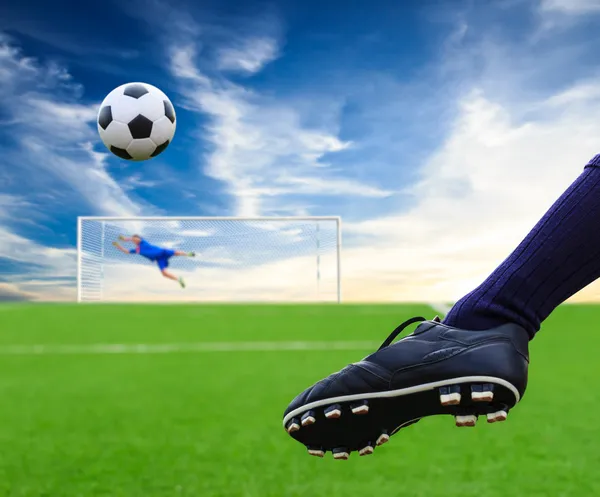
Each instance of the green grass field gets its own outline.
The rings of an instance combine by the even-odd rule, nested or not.
[[[216,306],[0,305],[0,496],[88,497],[188,497],[397,496],[424,497],[473,496],[584,497],[600,495],[600,390],[599,331],[600,306],[563,306],[552,315],[532,345],[530,385],[525,398],[506,423],[457,429],[451,417],[428,418],[394,436],[391,442],[364,459],[353,454],[349,461],[312,458],[282,430],[281,416],[288,403],[302,388],[371,352],[365,341],[378,345],[399,322],[415,315],[434,316],[426,306]],[[297,342],[347,342],[357,350],[275,350]],[[110,349],[109,343],[130,346]]]

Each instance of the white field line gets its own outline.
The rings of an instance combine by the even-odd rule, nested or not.
[[[141,354],[198,353],[223,352],[248,352],[311,351],[351,350],[370,350],[378,348],[380,342],[364,341],[335,341],[331,342],[319,341],[312,342],[306,341],[282,341],[280,342],[211,342],[189,343],[139,344],[79,344],[75,345],[51,344],[17,345],[6,345],[0,346],[0,355],[84,355]]]

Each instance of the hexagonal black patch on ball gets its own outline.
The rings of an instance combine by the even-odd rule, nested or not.
[[[174,109],[172,105],[168,100],[164,100],[164,107],[165,115],[173,124],[175,121],[175,113]]]
[[[131,160],[132,156],[124,149],[119,148],[111,145],[110,149],[112,153],[121,158],[127,160]]]
[[[142,85],[140,84],[132,84],[127,86],[124,90],[123,94],[131,97],[137,99],[146,94],[150,92]]]
[[[158,146],[157,147],[153,153],[152,152],[151,157],[155,157],[157,156],[165,150],[168,146],[170,142],[168,139],[166,142]]]
[[[112,114],[111,107],[109,106],[104,106],[100,111],[98,117],[98,123],[101,127],[101,128],[105,130],[112,121]]]
[[[142,115],[138,115],[128,124],[131,134],[134,139],[138,139],[149,138],[151,134],[153,124],[151,120]]]

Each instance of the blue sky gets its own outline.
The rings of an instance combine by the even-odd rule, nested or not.
[[[600,0],[402,1],[257,2],[209,1],[53,2],[52,10],[44,2],[28,0],[0,8],[0,299],[73,299],[77,215],[341,215],[344,220],[346,282],[349,298],[360,300],[367,283],[374,298],[385,300],[455,299],[480,281],[511,249],[600,146],[600,130],[593,113],[600,110],[599,62]],[[105,152],[94,125],[98,104],[114,87],[130,81],[145,81],[161,88],[172,100],[179,116],[176,138],[165,153],[148,163],[127,163]]]

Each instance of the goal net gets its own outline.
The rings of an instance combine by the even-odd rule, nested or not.
[[[111,302],[183,302],[187,301],[222,302],[242,301],[250,302],[341,301],[340,274],[341,220],[337,217],[272,218],[144,217],[137,218],[79,217],[78,222],[78,302],[102,301]],[[178,283],[162,276],[156,263],[139,255],[122,253],[113,244],[120,235],[129,236],[138,234],[150,244],[164,248],[196,253],[195,257],[174,256],[170,258],[167,270],[187,283],[183,290]],[[119,242],[128,250],[135,247],[133,243]]]

